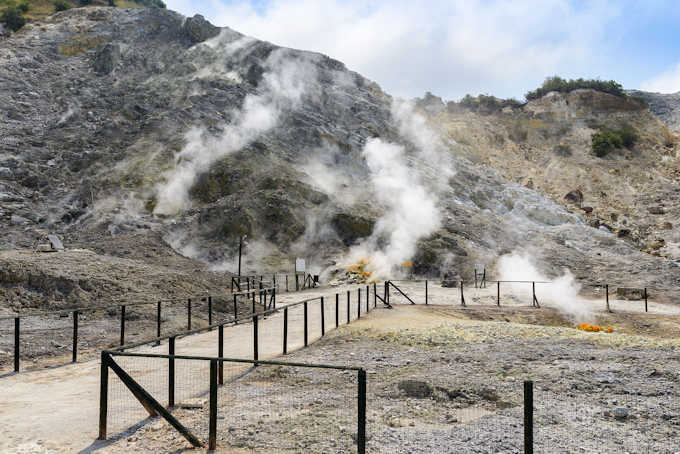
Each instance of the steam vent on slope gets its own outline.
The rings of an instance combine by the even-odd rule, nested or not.
[[[0,0],[0,321],[1,452],[176,452],[198,446],[229,452],[515,453],[530,445],[543,452],[678,452],[679,355],[680,211],[677,96],[626,90],[612,81],[549,79],[523,102],[481,95],[447,102],[431,93],[408,101],[388,94],[377,84],[327,55],[284,47],[163,8],[159,0],[60,2]]]

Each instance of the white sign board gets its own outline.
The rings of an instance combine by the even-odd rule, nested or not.
[[[475,266],[475,270],[480,273],[485,271],[485,265],[483,264],[476,264]]]
[[[305,260],[301,258],[296,258],[295,265],[295,269],[296,273],[301,272],[299,273],[304,273],[305,271]]]

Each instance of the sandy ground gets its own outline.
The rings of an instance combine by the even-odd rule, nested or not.
[[[93,452],[105,447],[109,443],[96,442],[98,413],[99,379],[99,362],[95,360],[56,368],[1,377],[0,424],[4,429],[0,439],[0,452]],[[427,301],[435,307],[427,308],[406,306],[396,311],[379,310],[355,326],[374,329],[407,326],[412,328],[433,326],[442,321],[443,313],[453,310],[459,314],[455,317],[497,321],[518,321],[544,325],[569,326],[572,322],[554,311],[532,309],[520,298],[503,297],[501,309],[495,307],[495,292],[479,290],[479,296],[473,295],[474,290],[466,290],[467,308],[458,307],[459,289],[444,289],[430,283]],[[633,311],[621,312],[614,301],[615,314],[597,313],[603,324],[608,323],[623,333],[627,331],[650,336],[663,336],[667,333],[678,332],[677,319],[663,314],[677,312],[675,306],[651,304],[649,310],[655,314],[640,315],[639,303],[621,302]],[[279,295],[278,302],[280,306],[300,300],[324,295],[326,303],[325,321],[328,330],[334,327],[334,293],[340,293],[340,324],[346,316],[346,287],[313,289],[304,292]],[[252,358],[252,324],[245,324],[225,329],[225,356],[237,358]],[[282,346],[281,315],[276,315],[260,323],[260,359],[279,356]],[[214,331],[177,340],[177,354],[188,354],[213,356],[217,354],[217,332]],[[291,309],[288,347],[290,351],[302,346],[301,308]],[[309,316],[310,342],[320,336],[320,313],[317,306],[310,304]],[[403,283],[399,286],[415,300],[419,297],[424,300],[424,283]],[[356,286],[352,287],[352,319],[356,316]],[[145,348],[144,351],[167,353],[167,343],[157,348]],[[121,421],[129,426],[144,418],[144,413],[138,409],[139,420]],[[132,370],[136,374],[143,383],[144,370]],[[392,302],[406,302],[392,292]],[[592,302],[594,310],[603,308],[601,302]],[[508,316],[506,311],[515,311],[512,320]],[[438,309],[441,304],[449,307]],[[361,299],[365,305],[365,293]]]

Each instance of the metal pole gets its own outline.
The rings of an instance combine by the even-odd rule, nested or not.
[[[233,296],[233,310],[235,323],[239,323],[235,320],[238,320],[237,298],[237,296],[235,293]]]
[[[351,323],[350,322],[350,292],[348,289],[347,294],[347,324]]]
[[[357,438],[358,454],[365,454],[366,450],[366,373],[364,369],[360,369],[358,372],[358,417]]]
[[[648,298],[647,289],[645,286],[644,291],[645,308],[645,312],[648,312]]]
[[[500,281],[497,281],[497,306],[501,307],[500,306]]]
[[[288,281],[288,276],[286,273],[285,278],[286,293],[287,292],[289,292]]]
[[[240,282],[241,272],[241,266],[242,250],[242,246],[243,238],[241,235],[239,238],[239,250],[238,269],[238,274],[239,280]]]
[[[358,298],[357,311],[357,318],[360,319],[361,317],[361,288],[358,288],[357,291]]]
[[[79,311],[73,311],[73,339],[72,358],[72,362],[77,362],[77,357],[78,335],[78,327]]]
[[[208,296],[208,323],[211,327],[212,323],[212,297],[210,296]]]
[[[284,307],[283,328],[283,355],[287,354],[287,348],[288,326],[288,307]]]
[[[524,454],[533,454],[533,381],[525,381],[524,384]]]
[[[254,315],[253,318],[253,333],[254,345],[253,358],[256,362],[259,358],[258,339],[258,315]]]
[[[187,330],[191,330],[191,317],[192,303],[191,299],[188,299],[187,304]]]
[[[335,323],[337,329],[339,326],[339,295],[337,292],[335,295]]]
[[[477,281],[477,274],[476,267],[474,271],[475,288],[479,287],[478,286]]]
[[[304,346],[307,347],[308,345],[308,304],[306,300],[304,303]]]
[[[15,316],[14,323],[14,371],[19,373],[20,367],[20,318]]]
[[[463,286],[463,282],[461,279],[460,284],[461,302],[461,306],[466,306],[466,302],[465,302]]]
[[[210,359],[210,378],[209,401],[209,438],[208,449],[213,452],[216,448],[217,415],[217,361],[216,359]]]
[[[120,344],[121,346],[125,344],[125,320],[126,306],[122,304],[121,309],[121,319],[120,324],[121,322],[120,331]]]
[[[606,303],[607,311],[610,312],[611,312],[610,308],[609,297],[609,287],[607,283],[606,286]]]
[[[157,337],[161,337],[161,301],[158,301],[157,304],[157,333]],[[160,341],[159,340],[156,344],[156,345],[160,345]]]
[[[366,288],[366,312],[367,314],[370,310],[370,285],[367,285]]]
[[[253,289],[251,294],[252,298],[252,311],[253,315],[256,311],[255,304],[255,289],[253,284]]]
[[[219,324],[218,329],[218,357],[223,358],[224,342],[224,338],[223,334],[224,326]],[[223,363],[224,362],[220,361],[219,366],[219,370],[218,381],[221,386],[223,383]]]
[[[169,360],[168,383],[168,407],[173,407],[175,404],[175,357],[174,359],[175,351],[175,336],[169,338],[169,348],[168,353],[170,356]]]
[[[321,336],[323,337],[325,334],[325,311],[324,302],[324,298],[323,295],[320,299],[321,321]]]
[[[100,397],[99,420],[99,433],[98,440],[106,440],[107,436],[107,421],[108,399],[108,354],[104,352],[101,353],[100,378]]]
[[[377,286],[376,282],[373,282],[374,301],[374,308],[378,307],[377,306]]]
[[[425,280],[425,305],[428,305],[428,280]]]

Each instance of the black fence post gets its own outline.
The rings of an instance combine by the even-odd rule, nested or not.
[[[307,301],[305,301],[303,306],[304,316],[304,346],[307,347],[308,345],[308,305]]]
[[[252,314],[255,314],[256,310],[255,305],[255,294],[256,292],[254,288],[253,289],[251,294],[252,304]]]
[[[209,438],[208,449],[213,452],[216,448],[217,415],[217,364],[218,360],[214,359],[210,359],[210,376],[209,399]]]
[[[253,351],[253,358],[256,362],[259,358],[258,337],[258,315],[254,315],[252,321],[253,319],[253,338],[254,342]],[[256,363],[255,366],[257,365]]]
[[[323,337],[325,334],[325,311],[324,302],[324,298],[323,295],[320,299],[321,321],[321,336]]]
[[[20,318],[15,316],[14,323],[14,371],[19,373],[20,367]]]
[[[296,271],[295,278],[295,290],[298,291],[299,291],[299,277]]]
[[[501,307],[500,306],[500,281],[497,281],[497,306]]]
[[[283,328],[283,355],[287,354],[287,348],[288,326],[288,307],[284,307]]]
[[[374,301],[374,308],[378,307],[377,306],[377,286],[376,282],[373,282]]]
[[[347,294],[347,324],[351,323],[350,322],[350,310],[351,312],[350,305],[350,292],[348,289]]]
[[[465,302],[463,285],[464,285],[463,281],[461,279],[460,284],[461,302],[461,306],[466,306],[466,302]]]
[[[357,291],[357,314],[357,318],[360,319],[361,317],[361,288],[358,288]]]
[[[218,358],[222,358],[224,354],[223,349],[224,351],[224,327],[221,323],[218,327]],[[223,383],[223,363],[221,360],[219,363],[219,370],[218,381],[221,386]]]
[[[161,337],[161,301],[157,301],[157,312],[156,316],[157,320],[157,337]],[[161,341],[157,341],[156,345],[160,345]]]
[[[365,454],[366,450],[366,373],[364,369],[360,369],[358,372],[358,417],[357,438],[358,454]]]
[[[525,381],[524,384],[524,454],[533,454],[533,381]]]
[[[125,305],[121,305],[121,319],[120,324],[121,322],[120,329],[120,344],[121,346],[125,344],[125,321],[126,307]]]
[[[645,286],[644,291],[645,308],[645,312],[648,312],[648,298],[647,289]]]
[[[337,329],[339,326],[339,295],[337,292],[335,295],[335,325]]]
[[[212,297],[210,296],[207,297],[208,307],[208,323],[211,327],[212,323],[212,301]]]
[[[606,299],[606,307],[608,312],[611,312],[610,308],[609,297],[609,287],[607,283],[605,287]]]
[[[73,363],[77,362],[78,337],[78,329],[79,315],[79,311],[73,311],[73,335],[72,358]]]
[[[425,280],[425,305],[428,305],[428,280]]]
[[[370,285],[367,285],[366,288],[366,312],[367,314],[370,310]]]
[[[191,330],[191,324],[192,326],[191,320],[192,302],[190,298],[189,298],[187,302],[187,330]]]
[[[100,378],[100,397],[99,420],[99,433],[98,440],[106,440],[107,436],[107,421],[108,399],[108,355],[105,351],[101,353]]]
[[[235,323],[238,323],[238,318],[237,299],[237,295],[235,294],[233,294],[233,310]]]
[[[169,359],[168,382],[168,407],[174,407],[175,403],[175,357],[174,359],[175,351],[175,336],[169,338],[169,346],[168,353],[170,357]]]
[[[288,280],[288,276],[286,273],[285,278],[285,282],[286,292],[289,292]]]

